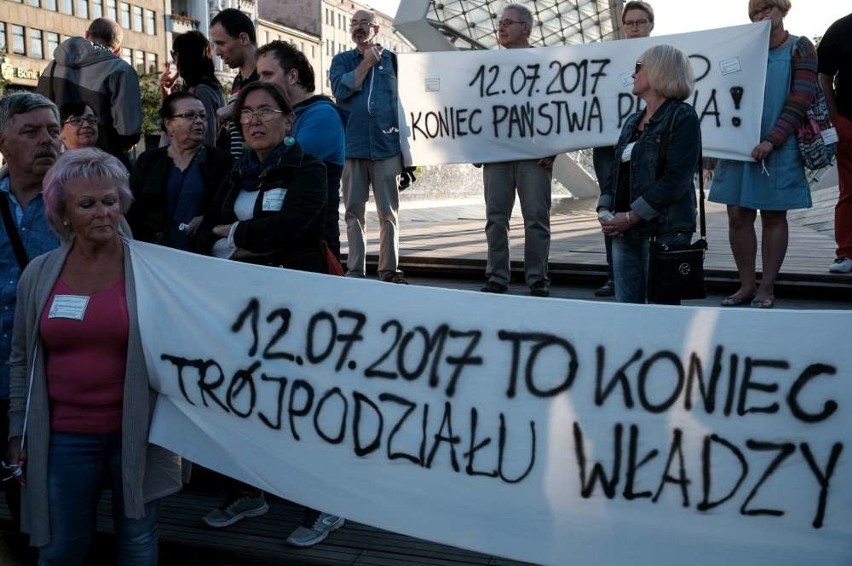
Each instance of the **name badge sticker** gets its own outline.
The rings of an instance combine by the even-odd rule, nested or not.
[[[83,320],[90,297],[86,296],[72,295],[55,295],[48,313],[48,318],[62,318],[76,320]]]
[[[738,57],[731,58],[719,61],[720,72],[723,76],[734,73],[741,72],[742,68],[740,60]]]
[[[821,137],[823,138],[823,142],[827,145],[836,144],[839,140],[837,133],[836,128],[832,127],[821,132]]]
[[[263,195],[262,210],[265,211],[280,211],[288,189],[278,188],[267,190]]]

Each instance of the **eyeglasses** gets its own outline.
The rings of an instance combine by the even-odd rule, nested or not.
[[[193,122],[197,120],[206,121],[207,119],[207,114],[203,112],[188,112],[180,114],[175,114],[172,118],[181,118]]]
[[[749,12],[749,16],[752,21],[759,16],[764,16],[770,13],[774,7],[773,5],[766,5],[762,7]]]
[[[84,123],[90,126],[94,126],[98,124],[98,119],[94,116],[74,116],[68,118],[65,122],[66,124],[70,124],[76,127],[81,127]]]
[[[353,21],[350,23],[350,27],[352,28],[356,28],[374,25],[372,21],[363,20],[361,21]]]
[[[638,20],[627,20],[623,22],[623,27],[644,27],[650,23],[648,19],[640,19]]]
[[[503,27],[507,27],[514,24],[524,24],[525,22],[510,20],[500,20],[497,25],[498,25],[498,28]]]
[[[634,74],[637,74],[642,70],[643,66],[643,62],[639,61],[638,60],[635,64],[634,70]]]
[[[240,112],[240,122],[244,124],[250,123],[254,117],[257,117],[260,121],[265,122],[269,121],[278,114],[283,114],[284,111],[268,107],[261,107],[256,110],[244,109]]]

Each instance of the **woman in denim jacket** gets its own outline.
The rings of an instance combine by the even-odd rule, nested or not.
[[[657,45],[645,51],[636,63],[633,92],[645,102],[646,108],[632,115],[627,119],[616,147],[613,180],[608,190],[599,198],[598,209],[603,233],[613,237],[613,269],[616,301],[630,303],[645,303],[650,238],[655,237],[665,245],[689,244],[696,227],[696,199],[693,180],[697,168],[701,144],[699,120],[693,108],[683,101],[692,93],[694,77],[691,65],[686,55],[671,45]],[[669,303],[677,304],[679,300],[674,299]]]

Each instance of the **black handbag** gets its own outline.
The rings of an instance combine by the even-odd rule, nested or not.
[[[707,247],[706,234],[704,181],[701,166],[703,160],[700,153],[698,170],[700,194],[699,207],[700,239],[690,244],[674,246],[665,245],[655,238],[651,240],[649,257],[647,295],[649,301],[655,303],[668,303],[679,300],[702,299],[707,296],[704,280],[704,260]]]

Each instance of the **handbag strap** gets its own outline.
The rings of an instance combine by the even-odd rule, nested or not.
[[[699,215],[700,239],[705,241],[706,246],[706,228],[705,205],[705,194],[703,168],[703,150],[701,146],[699,146],[698,170],[699,190]]]
[[[29,260],[19,233],[17,226],[12,217],[8,195],[5,191],[0,191],[3,194],[0,197],[0,215],[4,224],[6,232],[21,270],[22,272],[29,262]]]

